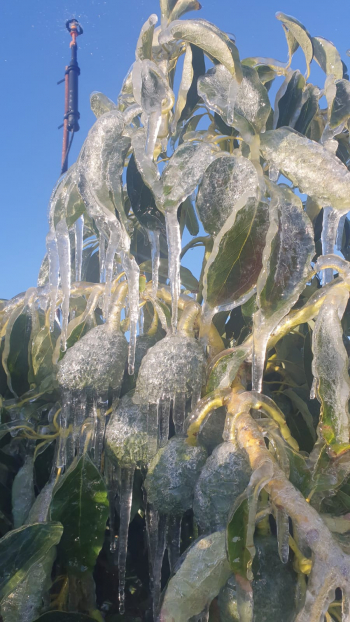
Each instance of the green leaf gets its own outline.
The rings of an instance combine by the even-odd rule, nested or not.
[[[19,583],[26,577],[32,566],[45,556],[52,547],[58,544],[61,538],[63,529],[62,524],[55,522],[47,523],[39,523],[19,528],[8,533],[0,540],[0,597],[4,598],[14,591]]]
[[[59,557],[68,573],[77,574],[93,570],[98,555],[102,547],[109,507],[106,487],[100,473],[86,453],[79,458],[75,459],[56,487],[52,501],[50,511],[52,520],[58,520],[64,525],[64,531],[59,550]]]
[[[255,199],[250,199],[244,207],[238,211],[233,224],[229,229],[229,219],[215,240],[213,249],[206,266],[204,284],[204,299],[211,308],[221,305],[225,305],[233,303],[253,289],[256,285],[258,277],[262,268],[262,258],[265,245],[266,236],[269,226],[269,213],[267,202],[258,203]]]
[[[202,181],[199,187],[196,202],[196,208],[200,219],[206,232],[212,235],[217,235],[225,224],[232,212],[236,203],[248,192],[250,197],[257,197],[259,182],[256,170],[253,164],[247,158],[239,157],[232,157],[223,155],[210,164],[205,173]]]
[[[60,333],[57,323],[55,323],[54,331],[50,331],[49,312],[46,312],[45,323],[37,333],[32,340],[32,364],[35,378],[38,383],[50,374],[53,369],[53,363],[52,359],[57,339]]]
[[[295,115],[299,108],[302,100],[303,92],[305,85],[305,79],[297,69],[286,78],[286,89],[283,95],[279,100],[277,105],[278,109],[278,118],[276,127],[279,127],[292,125]]]
[[[311,473],[307,466],[305,459],[301,454],[293,449],[286,443],[284,447],[288,456],[290,468],[289,480],[306,498],[310,491]]]
[[[12,512],[15,529],[23,525],[35,500],[34,485],[34,467],[33,458],[27,455],[24,464],[19,470],[14,479],[12,487]]]
[[[71,613],[60,611],[51,611],[42,615],[34,621],[37,622],[96,622],[96,618],[93,618],[87,615],[79,613]]]
[[[165,227],[165,222],[163,214],[157,209],[154,197],[152,192],[145,184],[137,168],[134,155],[132,155],[129,161],[126,178],[127,180],[127,190],[133,212],[136,217],[142,225],[151,230],[163,230]]]
[[[291,401],[296,409],[300,412],[304,420],[307,427],[314,442],[316,441],[316,434],[313,421],[313,418],[309,410],[307,405],[303,399],[292,389],[288,388],[283,391],[284,394],[288,396]]]
[[[343,78],[343,67],[340,55],[333,43],[321,37],[312,37],[312,41],[314,53],[314,57],[316,61],[327,75],[333,74],[335,79],[339,79]]]
[[[330,123],[329,121],[330,128],[335,128],[348,119],[350,115],[350,84],[348,80],[341,79],[336,81],[335,85],[336,89],[336,93],[332,103],[330,117]]]
[[[205,608],[217,595],[227,580],[231,573],[225,550],[225,531],[219,531],[199,539],[193,545],[187,552],[184,561],[176,573],[170,580],[167,586],[161,610],[160,619],[175,622],[181,622],[201,613]]]
[[[187,289],[193,292],[198,292],[199,284],[197,280],[192,274],[190,270],[182,266],[180,268],[180,279],[183,286]],[[168,278],[168,260],[164,258],[160,259],[159,271],[159,275],[163,277]],[[149,260],[142,263],[139,267],[141,272],[145,272],[152,273],[152,262]]]
[[[296,52],[297,47],[293,39],[287,36],[290,34],[301,47],[305,55],[307,71],[306,72],[306,78],[309,78],[310,66],[313,56],[313,47],[311,38],[306,28],[298,20],[293,17],[280,12],[276,13],[276,18],[282,22],[286,35],[290,54]]]
[[[183,202],[181,209],[185,211],[185,224],[189,232],[193,236],[197,236],[199,232],[199,226],[196,214],[192,202],[189,197]]]
[[[302,100],[302,106],[298,117],[294,125],[294,129],[302,134],[306,134],[309,128],[312,121],[319,110],[319,102],[320,92],[319,88],[311,84],[307,84],[304,90]]]
[[[169,17],[169,23],[177,19],[187,12],[194,10],[199,10],[202,8],[200,3],[196,0],[177,0],[177,1]]]
[[[200,99],[197,88],[197,83],[199,76],[204,75],[205,71],[205,62],[203,50],[195,45],[191,44],[190,45],[192,53],[192,69],[193,75],[191,84],[189,89],[187,93],[186,101],[180,117],[180,121],[184,121],[190,117]]]
[[[248,527],[249,505],[248,499],[242,495],[242,501],[234,511],[228,522],[226,537],[226,543],[228,558],[232,572],[241,576],[247,579],[250,578],[252,559],[250,552],[246,546]]]
[[[153,14],[147,20],[142,27],[140,33],[137,43],[136,48],[136,59],[141,61],[147,59],[152,60],[152,47],[154,31],[155,24],[157,23],[157,16]]]
[[[225,388],[231,386],[233,381],[234,380],[241,365],[248,356],[249,354],[249,349],[243,343],[242,346],[238,346],[229,353],[223,356],[215,363],[211,369],[206,388],[206,393],[210,393],[219,388]]]
[[[164,32],[160,35],[159,40],[161,44],[166,44],[173,40],[182,40],[196,45],[209,55],[224,65],[232,75],[236,75],[238,81],[240,82],[242,78],[242,71],[237,48],[226,34],[209,22],[199,19],[194,20],[176,20],[170,23]]]

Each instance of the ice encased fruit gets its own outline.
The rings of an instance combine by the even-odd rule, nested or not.
[[[225,442],[216,447],[204,466],[196,485],[193,506],[194,515],[201,529],[206,532],[216,531],[226,526],[229,513],[234,501],[245,489],[249,482],[251,472],[248,460],[244,453],[232,442]]]
[[[57,380],[64,389],[77,390],[90,387],[97,392],[103,392],[111,388],[115,390],[120,389],[127,358],[128,346],[125,336],[119,331],[106,324],[93,328],[69,349],[59,365]]]
[[[113,411],[106,429],[105,443],[108,454],[112,459],[115,458],[121,468],[131,468],[136,466],[140,468],[146,466],[149,459],[149,449],[147,429],[147,408],[141,405],[134,403],[132,398],[133,392],[125,395],[120,401],[116,409]]]
[[[144,485],[149,503],[162,514],[169,514],[180,515],[192,507],[194,488],[200,472],[206,460],[207,454],[205,449],[201,447],[190,447],[184,438],[173,437],[168,442],[166,446],[160,449],[149,465],[148,472]]]
[[[281,622],[291,622],[295,616],[294,597],[296,585],[296,576],[290,563],[282,564],[279,558],[276,539],[271,536],[259,536],[254,539],[256,553],[253,563],[253,570],[254,578],[252,582],[254,606],[253,622],[271,622],[275,620]],[[233,575],[221,590],[218,600],[221,622],[240,622],[237,607],[236,585]]]
[[[150,348],[142,360],[136,385],[136,390],[142,401],[155,405],[161,399],[167,398],[174,399],[177,394],[184,394],[187,399],[194,396],[199,397],[203,380],[205,359],[203,349],[197,340],[183,333],[179,332],[167,336]]]

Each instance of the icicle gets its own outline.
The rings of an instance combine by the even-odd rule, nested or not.
[[[175,398],[173,401],[173,419],[175,430],[176,435],[184,435],[184,425],[186,410],[186,394],[181,392],[175,394]]]
[[[61,341],[61,348],[64,352],[66,349],[67,329],[68,325],[71,282],[71,255],[69,233],[66,222],[63,218],[58,224],[56,228],[56,236],[58,252],[61,281],[61,285],[63,297],[62,306],[62,318]]]
[[[323,223],[321,239],[322,245],[322,255],[333,254],[336,242],[339,223],[342,213],[330,207],[325,207],[323,211]],[[322,287],[333,280],[333,268],[329,268],[322,271]]]
[[[167,545],[169,564],[170,568],[170,572],[173,573],[177,562],[180,556],[181,530],[182,517],[178,516],[168,515],[167,538]]]
[[[84,216],[82,215],[75,221],[75,279],[77,282],[81,281],[82,266],[83,248],[84,224]]]
[[[287,512],[282,508],[276,508],[276,519],[277,529],[278,549],[279,555],[282,563],[287,563],[289,558],[289,518]]]
[[[160,252],[160,233],[158,230],[152,231],[147,229],[147,233],[151,246],[152,270],[152,294],[153,298],[156,298],[158,288],[159,278]]]
[[[94,425],[92,441],[92,447],[93,451],[94,461],[97,467],[100,468],[102,455],[105,431],[106,417],[105,413],[107,412],[108,408],[108,395],[100,396],[95,396],[93,402],[93,411]]]
[[[271,163],[269,167],[269,179],[273,182],[277,183],[279,176],[280,172],[278,167],[272,163]]]
[[[181,241],[180,226],[177,217],[177,209],[166,211],[165,215],[168,247],[169,251],[168,266],[168,274],[170,282],[172,299],[172,314],[171,323],[173,331],[176,333],[178,313],[178,303],[180,292],[180,265]]]
[[[157,453],[158,447],[158,440],[159,432],[158,434],[159,426],[159,408],[158,404],[149,404],[147,415],[147,430],[148,444],[149,456],[152,457]]]
[[[106,278],[105,266],[106,254],[106,240],[103,234],[101,233],[100,232],[99,241],[99,263],[100,279],[100,283],[104,283]]]
[[[111,228],[107,249],[105,261],[105,289],[103,309],[103,314],[105,319],[108,319],[110,303],[111,301],[111,293],[113,274],[113,268],[115,255],[117,251],[118,247],[119,237],[119,233],[117,229]]]
[[[161,587],[161,574],[164,554],[166,546],[166,533],[167,517],[164,515],[160,515],[151,508],[149,508],[146,517],[149,548],[149,554],[151,569],[151,589],[153,605],[153,614],[154,620],[158,620],[158,615],[160,603]]]
[[[159,446],[161,447],[165,446],[168,441],[169,437],[169,424],[170,420],[171,398],[164,396],[159,404],[159,413],[158,417],[159,423]]]
[[[126,469],[122,468],[120,476],[120,522],[118,542],[118,562],[119,584],[118,588],[119,604],[119,614],[125,614],[125,586],[126,566],[128,539],[128,534],[131,510],[134,472],[134,468]]]
[[[72,398],[73,422],[73,448],[74,454],[78,454],[79,448],[79,441],[81,429],[86,417],[87,395],[86,389],[82,389],[82,390],[74,392]]]
[[[140,273],[139,268],[133,256],[125,252],[121,252],[121,257],[122,265],[126,275],[128,284],[129,319],[129,327],[130,333],[128,359],[128,371],[129,375],[133,375],[134,371],[137,330],[137,327],[139,315],[139,281]]]
[[[49,274],[50,296],[51,303],[50,314],[50,330],[53,331],[54,330],[54,326],[56,314],[56,310],[57,296],[59,280],[59,260],[57,246],[56,235],[54,231],[50,231],[46,237],[46,246],[48,255],[49,265]]]
[[[72,440],[69,436],[69,427],[71,416],[71,407],[72,395],[69,390],[62,391],[62,399],[61,412],[59,418],[60,429],[59,444],[56,465],[57,468],[63,468],[73,460],[73,445]]]
[[[347,214],[343,214],[345,215],[342,215],[339,222],[337,234],[336,239],[336,249],[337,251],[341,251],[342,245],[342,241],[345,223],[347,216]]]
[[[107,484],[108,493],[109,501],[109,531],[110,549],[111,553],[115,553],[117,549],[117,545],[115,529],[115,525],[116,511],[115,502],[118,489],[118,484],[117,471],[118,467],[115,466],[113,462],[109,459],[107,453],[105,463],[105,476]]]

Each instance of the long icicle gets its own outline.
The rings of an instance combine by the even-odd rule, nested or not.
[[[152,272],[152,294],[153,298],[156,298],[158,288],[159,278],[160,254],[160,233],[158,230],[152,231],[147,229],[147,233],[151,246]]]
[[[182,517],[178,516],[168,515],[167,538],[167,547],[170,570],[172,574],[180,555],[181,531]]]
[[[67,329],[68,325],[71,282],[71,251],[69,233],[66,221],[63,219],[58,224],[56,228],[56,236],[59,260],[62,294],[63,292],[62,311],[61,344],[61,348],[64,352],[66,349]]]
[[[323,222],[321,239],[322,245],[322,254],[324,255],[333,254],[336,242],[339,223],[343,213],[330,207],[325,207],[323,211]],[[333,280],[333,268],[329,268],[322,271],[322,287]]]
[[[122,265],[126,275],[128,284],[129,321],[130,338],[129,339],[128,366],[128,372],[130,376],[134,374],[135,357],[137,330],[137,326],[139,317],[139,283],[140,273],[138,265],[133,256],[126,252],[122,252],[120,253]]]
[[[134,472],[134,468],[122,468],[120,475],[120,522],[118,542],[118,562],[119,584],[118,588],[119,604],[119,614],[125,614],[125,590],[126,566],[128,539],[128,534],[130,519],[132,499]]]
[[[50,330],[53,331],[55,322],[56,314],[57,297],[59,281],[59,259],[57,246],[56,235],[54,231],[50,231],[46,237],[46,243],[49,265],[49,274],[50,296]]]
[[[81,281],[82,269],[83,247],[84,225],[84,216],[82,215],[75,221],[75,278],[76,282]]]
[[[170,282],[172,301],[172,314],[171,323],[173,332],[176,332],[178,315],[178,302],[180,294],[180,265],[181,241],[180,226],[177,217],[177,209],[166,211],[165,215],[167,238],[169,252],[168,263],[168,274]]]

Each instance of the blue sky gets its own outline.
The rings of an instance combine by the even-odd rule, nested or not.
[[[64,101],[64,85],[55,85],[64,75],[64,69],[69,60],[69,36],[65,28],[65,20],[75,16],[83,24],[84,34],[79,40],[81,130],[75,136],[69,163],[75,160],[94,118],[89,106],[89,96],[92,91],[101,91],[115,101],[124,77],[134,58],[134,50],[140,28],[151,12],[159,14],[158,0],[2,0],[0,11],[2,29],[0,47],[0,77],[2,92],[0,103],[1,132],[0,179],[1,186],[0,203],[1,224],[0,263],[0,298],[9,298],[35,284],[41,261],[45,253],[45,238],[47,231],[47,208],[51,192],[59,176],[62,134],[57,128],[62,121]],[[241,57],[260,55],[286,61],[287,49],[281,23],[275,19],[275,12],[281,11],[292,15],[304,23],[312,35],[320,35],[332,40],[346,63],[346,51],[350,46],[348,23],[348,1],[335,0],[331,3],[312,0],[248,0],[244,4],[233,0],[203,0],[203,9],[196,15],[214,22],[223,30],[234,33]],[[292,66],[304,70],[302,55],[298,51]],[[316,68],[314,82],[322,87],[324,75]]]

